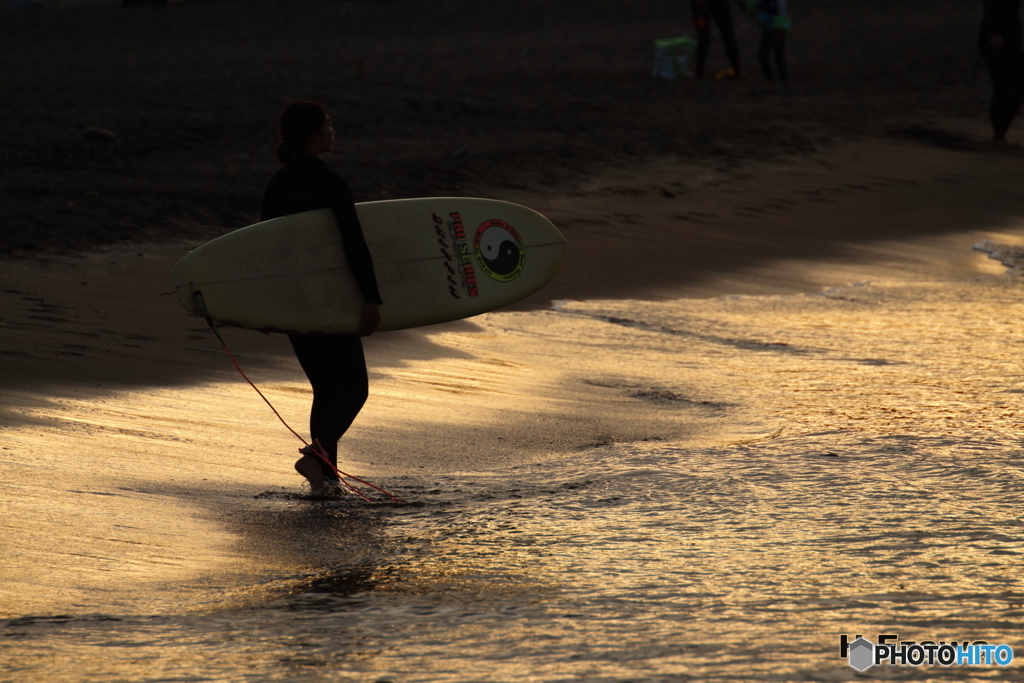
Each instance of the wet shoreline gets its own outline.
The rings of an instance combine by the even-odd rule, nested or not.
[[[415,505],[380,508],[350,501],[327,505],[302,500],[293,442],[202,329],[163,293],[178,246],[127,245],[83,256],[24,262],[4,275],[3,361],[4,583],[0,595],[9,669],[54,680],[147,680],[182,674],[227,680],[361,680],[368,675],[413,681],[507,680],[529,669],[538,680],[640,678],[653,681],[688,675],[715,680],[846,680],[853,670],[835,657],[836,634],[870,632],[1012,640],[1017,594],[1002,578],[1016,553],[1017,383],[1012,367],[1020,283],[1001,263],[972,248],[978,241],[1024,244],[1020,223],[1013,222],[1013,157],[882,143],[875,147],[783,166],[758,166],[731,181],[711,175],[704,192],[653,203],[647,194],[538,195],[522,201],[569,222],[567,268],[540,298],[468,321],[370,338],[371,401],[341,446],[346,469],[386,485]],[[292,424],[304,425],[310,390],[277,337],[228,329],[238,359]],[[690,238],[668,220],[681,206],[729,245],[694,251],[674,282],[669,247]],[[735,215],[757,191],[776,197],[785,178],[789,196],[802,196],[810,179],[842,191],[744,218]],[[624,238],[651,251],[650,272],[663,267],[657,290],[633,267],[615,267]],[[882,240],[849,242],[845,232],[820,230],[827,215],[867,221]],[[988,217],[972,224],[973,206],[940,189],[953,186],[988,200]],[[794,634],[786,668],[770,657],[779,628]],[[637,172],[614,187],[656,188],[666,176]],[[910,519],[940,505],[927,542]],[[894,466],[912,473],[911,485],[889,473]],[[702,177],[693,166],[676,169],[678,177]],[[621,295],[600,298],[611,280]]]

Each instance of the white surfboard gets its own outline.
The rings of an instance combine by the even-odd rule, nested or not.
[[[360,203],[355,206],[373,259],[382,301],[380,331],[394,330],[466,318],[516,302],[541,288],[556,272],[564,256],[565,240],[556,227],[541,214],[514,203],[476,198],[421,198]],[[257,330],[302,333],[353,333],[357,328],[364,299],[348,264],[332,209],[320,209],[266,221],[229,233],[190,252],[173,267],[174,281],[179,301],[188,312],[202,315],[200,301],[216,322]]]

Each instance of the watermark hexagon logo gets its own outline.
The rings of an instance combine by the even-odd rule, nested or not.
[[[848,661],[849,665],[858,671],[862,672],[874,665],[874,644],[862,637],[859,637],[849,645],[848,656]]]

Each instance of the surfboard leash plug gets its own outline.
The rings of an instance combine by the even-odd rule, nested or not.
[[[204,317],[211,329],[214,329],[214,322],[206,306],[205,301],[200,290],[196,289],[194,282],[190,282],[189,286],[197,312],[200,316]]]

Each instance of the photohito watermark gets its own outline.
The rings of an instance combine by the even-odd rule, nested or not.
[[[1013,660],[1013,648],[1004,644],[994,645],[984,641],[914,641],[900,642],[898,635],[890,634],[878,635],[874,643],[859,635],[852,638],[843,633],[840,637],[840,657],[848,660],[849,665],[861,673],[874,665],[911,666],[933,665],[952,666],[1008,666]]]

